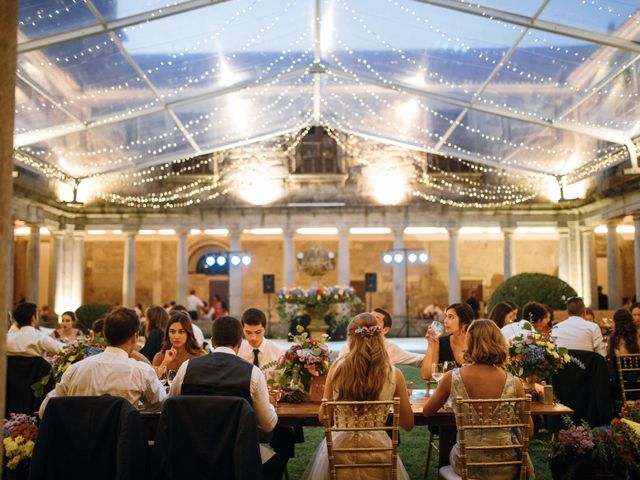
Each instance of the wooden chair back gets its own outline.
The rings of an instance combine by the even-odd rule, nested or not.
[[[640,393],[640,354],[628,354],[626,355],[616,355],[617,368],[619,377],[623,404],[627,402],[627,393]],[[633,371],[635,374],[630,378]]]
[[[483,468],[487,469],[511,466],[519,466],[519,474],[517,478],[523,480],[527,479],[528,461],[528,450],[531,404],[531,395],[525,397],[502,399],[464,399],[458,396],[455,401],[456,405],[455,414],[458,433],[458,444],[462,466],[461,479],[466,480],[470,477],[469,468]],[[469,432],[506,430],[515,433],[516,443],[492,445],[484,441],[479,445],[469,442]],[[518,458],[512,460],[497,461],[490,453],[515,449]],[[492,414],[498,410],[508,412],[512,410],[515,414],[501,416]],[[480,452],[481,456],[472,454]],[[475,458],[469,459],[471,453]]]
[[[397,455],[399,423],[399,397],[385,401],[332,401],[322,400],[322,419],[325,431],[329,463],[330,479],[337,480],[339,471],[350,471],[354,469],[378,469],[382,472],[378,478],[386,478],[395,480],[397,476]],[[390,446],[352,446],[340,444],[336,447],[334,434],[338,432],[375,432],[378,431],[390,432]],[[378,461],[379,458],[371,462],[366,461],[367,453],[381,453],[388,452],[388,461]],[[341,418],[336,420],[336,414],[338,410],[350,412],[345,415],[348,421]],[[354,461],[345,462],[342,456],[351,454]],[[392,417],[392,421],[389,425],[388,419],[389,413]],[[348,478],[352,476],[345,474],[341,478]]]

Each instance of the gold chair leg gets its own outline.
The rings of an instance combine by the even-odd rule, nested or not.
[[[424,475],[424,479],[427,480],[428,478],[431,461],[432,454],[433,450],[433,442],[432,444],[433,437],[433,433],[429,432],[428,446],[426,462],[425,470]]]

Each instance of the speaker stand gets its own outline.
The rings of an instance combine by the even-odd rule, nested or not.
[[[268,304],[267,313],[267,335],[270,339],[271,337],[271,293],[267,293],[267,300]]]

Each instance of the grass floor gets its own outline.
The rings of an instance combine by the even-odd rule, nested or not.
[[[424,471],[426,463],[426,449],[428,434],[427,428],[423,426],[416,426],[410,433],[402,432],[399,453],[411,479],[416,480],[424,478]],[[289,461],[288,468],[291,480],[300,479],[307,466],[312,460],[315,450],[324,437],[324,433],[321,427],[304,427],[305,442],[296,446],[296,457]],[[532,442],[529,450],[534,464],[536,479],[541,480],[550,480],[551,476],[546,459],[549,451],[547,439],[541,436],[536,436]],[[418,367],[401,367],[407,381],[413,381],[417,388],[423,384]],[[438,453],[434,452],[428,479],[437,479],[437,473]]]

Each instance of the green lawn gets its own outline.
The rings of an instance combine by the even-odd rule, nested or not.
[[[423,478],[426,461],[426,448],[428,433],[427,427],[417,426],[409,433],[401,432],[400,456],[411,478],[415,480]],[[324,437],[324,431],[319,427],[304,427],[305,443],[296,446],[296,457],[289,461],[288,468],[291,480],[300,479],[306,467],[311,460],[318,445]],[[532,457],[535,469],[536,479],[547,480],[551,478],[546,459],[548,448],[544,438],[535,438],[530,448],[530,453]],[[420,377],[419,369],[414,367],[401,367],[407,381],[413,381],[417,389],[423,382]],[[437,468],[438,454],[434,451],[429,477],[431,479],[437,479]]]

